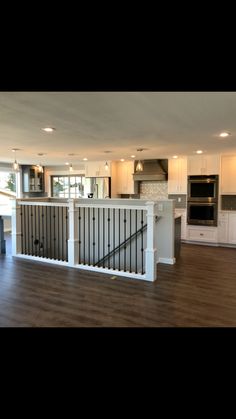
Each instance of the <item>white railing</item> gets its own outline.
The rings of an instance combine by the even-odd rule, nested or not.
[[[139,200],[93,200],[83,199],[77,200],[71,199],[64,202],[56,202],[50,199],[32,200],[13,200],[12,217],[12,252],[13,256],[53,263],[67,265],[71,267],[118,275],[151,281],[156,280],[157,248],[157,202],[146,202]]]

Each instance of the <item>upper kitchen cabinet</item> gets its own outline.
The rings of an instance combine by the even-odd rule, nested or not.
[[[220,156],[218,155],[205,155],[199,154],[201,155],[192,156],[188,157],[188,175],[214,175],[219,174],[220,170]]]
[[[222,156],[221,159],[221,183],[220,181],[221,189],[221,194],[227,194],[225,195],[232,194],[236,194],[236,155],[233,155],[229,156]]]
[[[181,158],[174,159],[174,158],[168,160],[168,194],[187,194],[187,160],[186,156]]]
[[[85,167],[85,177],[110,177],[111,175],[110,166],[110,162],[107,162],[108,167],[106,170],[105,165],[106,161],[96,161],[94,162],[86,162]]]
[[[38,167],[36,166],[26,165],[22,165],[22,187],[23,193],[40,193],[44,192],[44,173],[40,172]]]
[[[134,161],[128,161],[124,162],[117,162],[116,171],[116,183],[117,193],[120,194],[136,194],[138,188],[137,184],[138,183],[133,180],[134,167]]]

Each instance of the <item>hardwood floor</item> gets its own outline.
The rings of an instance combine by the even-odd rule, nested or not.
[[[202,246],[183,244],[180,257],[176,265],[169,265],[159,264],[157,268],[158,278],[155,283],[151,283],[119,277],[113,279],[111,275],[107,275],[34,262],[19,260],[8,255],[0,255],[0,326],[59,327],[143,327],[198,326],[202,327],[213,326],[236,326],[236,249]]]

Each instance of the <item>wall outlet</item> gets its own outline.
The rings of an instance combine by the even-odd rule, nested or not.
[[[181,202],[181,197],[178,197],[178,202]]]

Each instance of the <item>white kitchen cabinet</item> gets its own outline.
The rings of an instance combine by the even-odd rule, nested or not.
[[[231,244],[236,244],[236,213],[229,213],[228,230],[228,243]]]
[[[174,158],[168,160],[168,194],[187,194],[187,158],[183,157],[183,158],[174,159]]]
[[[236,212],[221,212],[219,215],[218,239],[219,243],[231,244],[235,245],[236,243]]]
[[[110,173],[110,162],[106,162],[108,163],[108,170],[105,169],[105,161],[97,161],[93,162],[87,162],[85,165],[85,176],[88,177],[107,177],[111,176]]]
[[[236,155],[232,155],[230,156],[222,156],[221,159],[221,183],[220,181],[221,189],[221,194],[236,194]]]
[[[200,154],[202,155],[190,156],[188,158],[188,175],[212,175],[219,174],[220,170],[220,156],[218,155],[204,155]]]
[[[187,227],[187,239],[191,241],[207,242],[211,243],[217,243],[218,239],[217,228],[218,227],[193,226],[189,225]]]
[[[124,162],[117,162],[117,170],[116,174],[117,180],[117,193],[120,194],[133,194],[137,193],[137,182],[134,182],[133,178],[134,168],[134,161],[128,161]]]
[[[221,243],[227,243],[228,241],[228,228],[229,214],[227,213],[219,213],[218,224],[218,242]]]
[[[186,209],[175,209],[175,215],[177,216],[181,216],[181,240],[186,240],[186,226],[187,228],[186,219]]]

